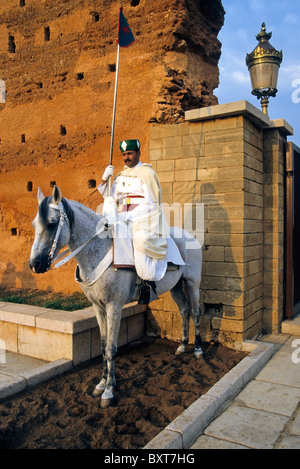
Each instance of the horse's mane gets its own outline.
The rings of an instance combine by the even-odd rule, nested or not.
[[[44,223],[48,222],[47,221],[48,215],[49,204],[53,197],[49,196],[43,199],[39,206],[39,214]],[[72,228],[74,221],[74,214],[72,209],[68,203],[66,199],[62,198],[61,202],[62,202],[64,209],[65,212],[68,218],[70,224],[70,228]]]

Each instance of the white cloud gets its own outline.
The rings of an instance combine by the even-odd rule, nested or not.
[[[237,83],[243,84],[249,82],[249,76],[248,72],[240,71],[241,70],[237,70],[232,73],[232,79]]]
[[[259,14],[264,11],[268,11],[269,6],[269,2],[261,0],[249,0],[249,6],[251,10]],[[245,10],[246,12],[246,9]]]
[[[287,87],[290,89],[294,80],[300,79],[300,63],[296,64],[293,64],[283,65],[280,67],[279,74],[279,84],[283,87]]]
[[[298,22],[298,18],[295,14],[291,13],[287,13],[284,19],[284,23],[293,24],[297,23]]]

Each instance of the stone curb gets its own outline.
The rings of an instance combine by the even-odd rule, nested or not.
[[[148,450],[157,449],[186,449],[190,447],[195,440],[220,412],[224,410],[227,406],[245,386],[246,384],[254,378],[270,359],[277,349],[274,344],[251,341],[244,341],[242,351],[252,350],[248,355],[210,389],[206,394],[202,396],[190,406],[142,449]]]
[[[53,362],[44,364],[29,371],[22,373],[15,377],[8,376],[4,382],[0,384],[0,400],[11,396],[23,391],[27,388],[34,386],[61,374],[69,370],[74,366],[72,360],[68,360],[63,358]]]

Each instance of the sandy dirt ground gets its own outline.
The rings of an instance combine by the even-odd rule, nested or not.
[[[102,360],[98,358],[79,366],[59,377],[0,402],[0,449],[141,449],[191,404],[207,391],[243,358],[247,354],[228,349],[216,344],[204,344],[204,359],[196,359],[193,354],[193,347],[189,346],[187,353],[180,357],[173,355],[178,344],[162,339],[148,339],[142,345],[128,347],[119,351],[116,361],[116,373],[117,383],[115,405],[107,409],[100,409],[100,398],[93,398],[92,392],[102,373]]]

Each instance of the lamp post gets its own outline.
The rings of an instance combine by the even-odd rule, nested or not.
[[[262,27],[260,33],[255,37],[259,42],[256,48],[251,53],[246,55],[246,64],[249,70],[252,88],[252,94],[261,100],[262,111],[266,114],[268,114],[268,105],[270,96],[275,97],[277,92],[277,84],[280,65],[282,61],[282,51],[278,51],[269,43],[269,39],[272,37],[272,33],[267,33],[265,23],[262,23]]]

